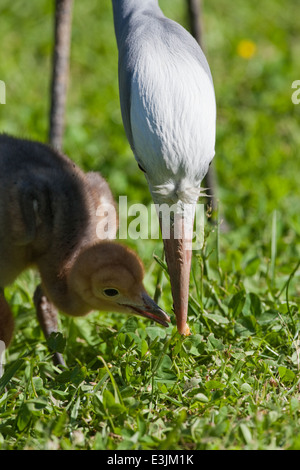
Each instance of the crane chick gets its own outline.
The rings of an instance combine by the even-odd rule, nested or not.
[[[43,291],[49,301],[64,313],[74,316],[82,316],[93,310],[111,311],[136,314],[153,320],[168,327],[169,317],[148,295],[143,285],[143,265],[135,253],[124,246],[110,240],[99,240],[97,233],[97,225],[100,219],[96,214],[100,207],[109,204],[113,208],[115,204],[109,186],[99,173],[90,172],[85,174],[69,158],[45,145],[37,142],[0,135],[0,339],[8,346],[13,336],[13,316],[4,296],[3,288],[12,283],[21,272],[30,267],[36,267],[40,273]],[[114,211],[107,216],[110,227],[110,237],[115,236],[118,226]]]

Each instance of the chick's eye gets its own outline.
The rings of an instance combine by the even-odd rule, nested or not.
[[[104,289],[103,292],[106,296],[111,297],[113,297],[119,295],[119,291],[117,289],[111,288],[106,288],[108,289]]]

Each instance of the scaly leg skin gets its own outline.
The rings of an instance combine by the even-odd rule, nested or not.
[[[57,332],[57,320],[58,314],[56,309],[52,303],[48,300],[42,289],[40,284],[36,289],[34,295],[34,302],[36,309],[37,317],[41,327],[46,339],[49,337],[52,332]],[[65,367],[66,365],[64,360],[62,354],[55,352],[53,357],[53,361],[55,365],[60,365]]]

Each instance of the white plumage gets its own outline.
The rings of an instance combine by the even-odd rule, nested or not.
[[[146,45],[137,51],[136,60],[131,83],[131,97],[130,116],[134,153],[140,165],[144,168],[151,192],[156,202],[161,202],[159,195],[163,196],[164,201],[173,203],[182,198],[186,202],[193,202],[198,199],[201,182],[214,155],[216,110],[213,85],[210,78],[199,62],[190,54],[183,55],[181,49],[174,52],[172,46],[177,45],[174,39],[170,45],[164,42],[151,31],[151,27],[147,26],[147,34],[143,35]],[[151,42],[146,40],[148,36],[153,38]]]
[[[215,152],[216,116],[216,107],[213,83],[209,67],[201,48],[192,36],[180,25],[164,16],[156,0],[113,0],[115,29],[119,53],[119,81],[121,109],[125,131],[135,157],[139,165],[144,171],[154,202],[158,204],[177,204],[179,214],[183,214],[187,227],[186,233],[191,233],[196,203],[200,193],[200,186]],[[182,244],[183,240],[164,241],[167,261],[169,269],[178,328],[180,332],[184,332],[187,306],[190,260],[190,254],[185,253]],[[170,222],[170,220],[161,220],[161,227]],[[184,211],[186,204],[195,206]]]

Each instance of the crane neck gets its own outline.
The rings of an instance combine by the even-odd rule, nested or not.
[[[114,23],[116,36],[118,44],[122,35],[127,28],[129,20],[135,15],[141,15],[146,12],[150,15],[154,17],[162,17],[163,15],[158,3],[158,0],[112,0],[113,7]]]
[[[145,10],[153,11],[154,14],[156,11],[160,11],[158,0],[112,0],[114,15],[120,15],[124,18],[129,15],[133,13]]]

